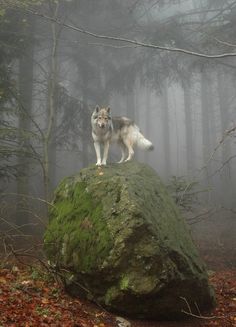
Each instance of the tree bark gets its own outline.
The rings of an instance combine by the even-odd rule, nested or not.
[[[169,110],[168,87],[167,82],[165,82],[162,90],[161,99],[162,106],[161,110],[162,116],[161,114],[163,133],[163,149],[164,147],[163,155],[164,159],[165,175],[166,178],[169,178],[171,173],[171,167],[170,146],[170,137],[169,116]]]
[[[47,113],[48,111],[47,120],[47,124],[43,142],[43,176],[44,182],[45,200],[49,202],[50,200],[52,188],[51,186],[52,184],[50,178],[50,171],[54,170],[55,175],[56,164],[50,161],[50,156],[53,158],[52,154],[50,155],[50,150],[56,151],[55,144],[52,143],[53,133],[55,127],[56,119],[56,115],[55,96],[58,74],[57,60],[58,38],[58,31],[56,22],[52,20],[51,25],[52,44],[51,48],[49,66],[48,89],[48,94]],[[58,15],[59,6],[59,2],[52,3],[50,0],[49,5],[52,12],[53,10],[53,17],[56,19]]]
[[[222,191],[223,205],[230,206],[232,201],[235,202],[232,198],[233,193],[233,188],[231,174],[231,162],[229,161],[226,166],[225,164],[231,156],[231,152],[230,139],[226,138],[222,145],[221,160],[221,166],[225,166],[224,167],[221,172],[221,185]],[[227,78],[224,73],[225,72],[218,67],[217,78],[217,84],[218,88],[220,116],[221,132],[222,138],[229,127],[230,121],[229,104],[230,98],[230,94],[229,90],[230,86],[228,84]]]
[[[90,136],[88,132],[90,124],[90,117],[88,109],[88,86],[89,88],[88,81],[88,67],[85,66],[81,68],[82,75],[81,73],[82,83],[82,92],[83,106],[82,127],[83,134],[82,135],[82,167],[87,167],[89,163],[89,142]],[[85,52],[84,54],[87,59],[89,58],[89,54],[87,46],[84,50]]]
[[[194,170],[194,152],[193,131],[193,127],[192,106],[191,91],[191,87],[186,83],[185,82],[183,87],[184,97],[184,102],[185,122],[185,128],[186,148],[187,172],[190,177],[192,175],[191,174]]]
[[[212,149],[211,144],[211,125],[210,120],[212,117],[210,116],[211,110],[213,106],[212,96],[211,81],[210,75],[204,70],[201,74],[201,115],[202,123],[201,121],[202,127],[202,152],[204,171],[204,175],[203,180],[206,188],[207,187],[211,186],[211,182],[212,164],[210,158]],[[210,199],[210,194],[208,191],[207,196],[207,201],[211,200]]]
[[[34,18],[30,15],[26,17],[27,19],[27,24],[25,28],[25,34],[28,35],[28,45],[21,57],[19,61],[19,101],[20,111],[18,124],[19,132],[19,141],[24,143],[22,145],[23,151],[28,151],[30,144],[29,136],[30,126],[30,121],[32,105],[33,79],[33,68],[34,46]],[[17,179],[17,205],[16,224],[20,226],[24,225],[24,230],[28,229],[29,217],[29,201],[28,196],[30,192],[29,186],[30,159],[26,153],[20,153],[18,157],[18,164],[20,169],[19,176]]]

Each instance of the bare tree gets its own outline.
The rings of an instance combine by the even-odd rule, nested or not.
[[[50,185],[50,150],[52,150],[52,136],[56,121],[56,110],[55,101],[57,80],[58,76],[57,55],[58,46],[59,38],[59,32],[58,27],[55,21],[58,17],[59,6],[59,2],[55,2],[50,0],[48,2],[50,12],[51,12],[54,19],[51,22],[51,32],[52,40],[50,52],[49,63],[48,89],[48,96],[47,109],[48,113],[46,130],[43,139],[43,175],[45,194],[45,199],[49,202],[51,194]]]
[[[32,114],[32,103],[33,81],[34,34],[35,23],[32,15],[23,15],[21,18],[27,20],[23,31],[27,40],[28,44],[19,61],[19,103],[20,107],[19,114],[19,123],[18,127],[20,135],[19,136],[23,143],[22,145],[22,149],[30,150],[30,142],[29,138],[30,136],[29,132],[31,123],[30,118]],[[18,157],[19,173],[17,180],[17,211],[16,224],[28,226],[27,225],[29,221],[29,213],[28,196],[30,192],[29,189],[30,159],[23,150],[23,153],[19,153]]]
[[[191,95],[191,86],[188,81],[184,81],[183,83],[184,101],[185,122],[185,129],[186,149],[187,170],[187,174],[188,173],[190,177],[192,173],[195,169],[194,158],[195,155],[193,137],[193,122],[192,107],[193,107]]]
[[[165,82],[162,89],[161,98],[161,109],[162,127],[163,133],[162,131],[163,137],[163,146],[165,150],[164,153],[165,177],[169,177],[169,176],[171,172],[171,159],[170,138],[170,128],[169,123],[170,125],[169,118],[169,107],[168,88],[168,84],[166,80]]]

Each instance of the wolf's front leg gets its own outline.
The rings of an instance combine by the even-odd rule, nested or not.
[[[108,156],[109,146],[109,141],[106,141],[104,144],[104,151],[103,156],[102,165],[106,165],[107,160]]]
[[[94,146],[96,154],[97,160],[96,165],[101,166],[101,158],[100,143],[97,141],[95,141],[94,144]]]

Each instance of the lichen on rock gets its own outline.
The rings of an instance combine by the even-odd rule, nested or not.
[[[50,221],[45,233],[44,244],[45,251],[49,259],[60,268],[66,268],[71,274],[65,274],[64,278],[68,291],[76,295],[84,295],[109,309],[126,315],[144,318],[156,318],[181,316],[181,311],[186,309],[186,303],[193,308],[206,309],[214,305],[214,293],[209,285],[205,267],[199,256],[191,238],[189,230],[186,224],[155,171],[146,165],[134,162],[97,168],[93,166],[82,170],[76,175],[67,178],[61,182],[56,191],[50,214]]]

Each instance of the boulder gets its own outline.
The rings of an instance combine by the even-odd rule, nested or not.
[[[212,307],[215,302],[213,290],[209,284],[206,269],[197,252],[190,235],[188,227],[155,171],[146,165],[135,162],[122,163],[103,167],[90,167],[82,170],[77,174],[63,180],[55,192],[55,196],[50,211],[50,220],[45,233],[44,246],[47,257],[59,269],[68,291],[74,295],[85,296],[111,311],[118,312],[127,316],[152,319],[159,318],[175,318],[183,315],[182,311],[206,310]]]

